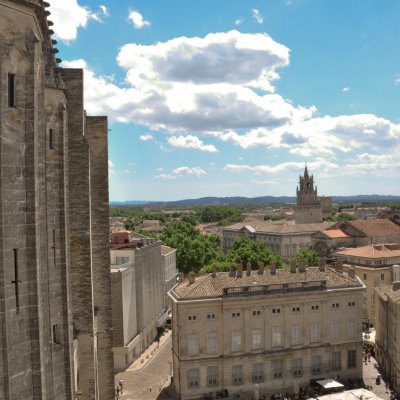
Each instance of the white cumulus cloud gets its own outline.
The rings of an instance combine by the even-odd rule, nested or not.
[[[206,173],[205,171],[199,167],[192,167],[182,166],[184,167],[179,167],[173,170],[172,173],[168,174],[163,173],[156,176],[156,178],[161,179],[168,179],[166,180],[176,179],[180,177],[199,177],[207,174]]]
[[[71,41],[76,39],[79,28],[85,28],[87,25],[89,20],[92,19],[99,21],[98,15],[90,10],[88,7],[80,5],[77,0],[51,0],[50,5],[51,16],[48,18],[54,22],[54,29],[56,37],[65,41]]]
[[[244,34],[237,31],[231,31],[192,38],[182,37],[151,45],[127,44],[121,48],[117,61],[126,72],[126,85],[121,87],[110,76],[98,75],[83,59],[62,63],[67,67],[85,68],[85,106],[90,114],[107,114],[111,121],[140,124],[152,130],[162,130],[170,134],[166,139],[170,146],[209,152],[218,152],[217,145],[206,144],[207,137],[247,149],[262,147],[269,149],[284,149],[290,154],[307,158],[324,156],[328,160],[334,160],[338,156],[353,156],[353,162],[349,160],[346,171],[355,171],[358,164],[354,160],[359,154],[398,154],[400,147],[400,125],[372,114],[362,114],[329,116],[316,116],[316,106],[304,107],[295,104],[274,92],[273,81],[279,78],[277,70],[289,64],[289,49],[264,34]],[[141,135],[140,140],[152,140],[148,135]],[[179,174],[172,172],[168,175],[177,178]],[[157,142],[164,151],[164,146]]]
[[[209,34],[202,38],[198,37],[179,37],[168,41],[150,45],[127,44],[122,47],[117,58],[119,65],[128,71],[127,80],[135,86],[151,80],[155,81],[180,82],[196,84],[242,84],[270,88],[270,82],[278,77],[275,69],[288,65],[289,61],[289,49],[265,34],[246,34],[234,30],[227,32]]]
[[[109,12],[108,8],[104,5],[100,5],[99,7],[104,16],[109,16]]]
[[[304,162],[286,162],[281,164],[273,165],[255,165],[253,166],[245,164],[227,164],[224,168],[224,170],[234,172],[252,172],[258,174],[274,174],[289,171],[297,172],[296,171],[304,169]],[[307,164],[311,171],[315,171],[324,172],[331,171],[335,171],[340,167],[336,164],[321,158],[317,158],[315,162],[310,162]]]
[[[198,137],[190,135],[184,136],[172,136],[168,138],[168,143],[172,146],[178,148],[182,148],[199,150],[201,151],[214,153],[219,151],[217,149],[214,145],[207,145],[202,142]]]
[[[264,22],[264,18],[258,9],[253,9],[252,11],[252,15],[254,19],[258,24],[262,24]]]
[[[206,172],[202,169],[199,167],[188,167],[184,166],[186,167],[180,167],[173,170],[173,172],[175,175],[182,176],[182,175],[187,176],[192,176],[199,177],[206,174]]]
[[[144,19],[142,15],[137,11],[131,11],[128,16],[128,18],[132,23],[134,27],[134,28],[139,29],[150,26],[150,22]]]
[[[337,151],[345,153],[366,147],[376,149],[392,149],[398,147],[400,142],[400,124],[394,124],[388,120],[369,114],[356,114],[333,117],[329,116],[317,118],[309,118],[302,121],[294,121],[284,126],[271,129],[263,128],[256,128],[239,135],[236,131],[214,132],[208,133],[223,141],[233,143],[245,149],[262,146],[268,148],[287,148],[291,153],[307,157],[320,154],[332,155]]]
[[[118,62],[127,72],[128,87],[118,87],[110,77],[96,75],[83,59],[63,64],[85,67],[85,100],[88,111],[106,114],[113,120],[138,123],[156,130],[199,132],[232,129],[250,129],[260,126],[273,127],[285,124],[289,121],[311,116],[316,109],[310,108],[296,107],[277,94],[257,92],[252,87],[273,91],[271,82],[279,77],[275,70],[289,63],[289,49],[263,34],[242,34],[236,31],[223,33],[210,34],[203,38],[177,38],[164,43],[148,46],[132,44],[123,46],[118,57]]]
[[[142,134],[144,135],[140,135],[139,138],[142,141],[150,141],[154,139],[154,137],[150,134]]]

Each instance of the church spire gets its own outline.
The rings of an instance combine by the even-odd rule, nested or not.
[[[305,162],[304,177],[308,177],[309,176],[307,167],[307,163],[305,160]]]

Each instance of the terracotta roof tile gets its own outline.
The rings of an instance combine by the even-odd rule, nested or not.
[[[385,285],[378,287],[374,288],[376,292],[379,296],[385,300],[389,298],[394,302],[400,302],[400,290],[393,291],[393,286],[391,285]]]
[[[332,230],[327,229],[329,230],[324,230],[323,233],[327,236],[331,238],[341,238],[350,237],[346,233],[339,229],[330,229]]]
[[[400,257],[400,242],[395,244],[380,244],[363,246],[355,248],[346,248],[336,251],[335,254],[362,257],[375,259],[378,258],[385,258]]]
[[[385,236],[400,235],[400,226],[390,220],[386,219],[368,219],[364,220],[347,221],[336,223],[331,229],[340,229],[343,224],[354,228],[360,231],[369,237],[372,236]]]
[[[242,229],[246,229],[251,232],[264,233],[274,233],[279,234],[292,233],[315,232],[325,230],[331,227],[335,223],[331,222],[314,223],[306,224],[295,224],[295,221],[267,221],[253,220],[234,224],[229,226],[224,227],[223,230],[230,230],[239,231]]]
[[[317,268],[309,268],[304,272],[300,272],[292,273],[288,270],[278,269],[275,275],[271,275],[270,270],[265,270],[264,274],[259,274],[258,271],[252,271],[251,275],[247,276],[245,270],[242,277],[230,276],[228,272],[218,272],[214,278],[209,274],[198,276],[193,284],[189,284],[188,280],[185,280],[176,287],[174,291],[178,297],[185,298],[218,297],[224,295],[224,288],[240,288],[249,287],[256,288],[268,285],[291,284],[299,284],[299,288],[305,283],[326,281],[326,288],[330,289],[342,287],[346,286],[351,287],[362,287],[362,284],[355,278],[350,278],[348,275],[339,273],[327,267],[325,271],[321,271]]]

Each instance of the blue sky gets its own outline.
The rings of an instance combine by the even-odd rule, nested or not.
[[[85,68],[85,98],[88,115],[109,115],[109,142],[110,200],[174,200],[207,196],[233,196],[294,195],[298,178],[306,161],[317,182],[319,194],[330,195],[374,194],[400,194],[400,52],[398,47],[400,2],[395,0],[271,0],[267,1],[229,0],[170,0],[136,1],[52,0],[50,19],[54,21],[59,50],[65,66]]]

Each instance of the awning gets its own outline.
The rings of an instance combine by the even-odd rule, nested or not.
[[[332,379],[327,379],[323,380],[319,380],[315,382],[317,383],[325,389],[342,388],[344,387],[344,385]]]

